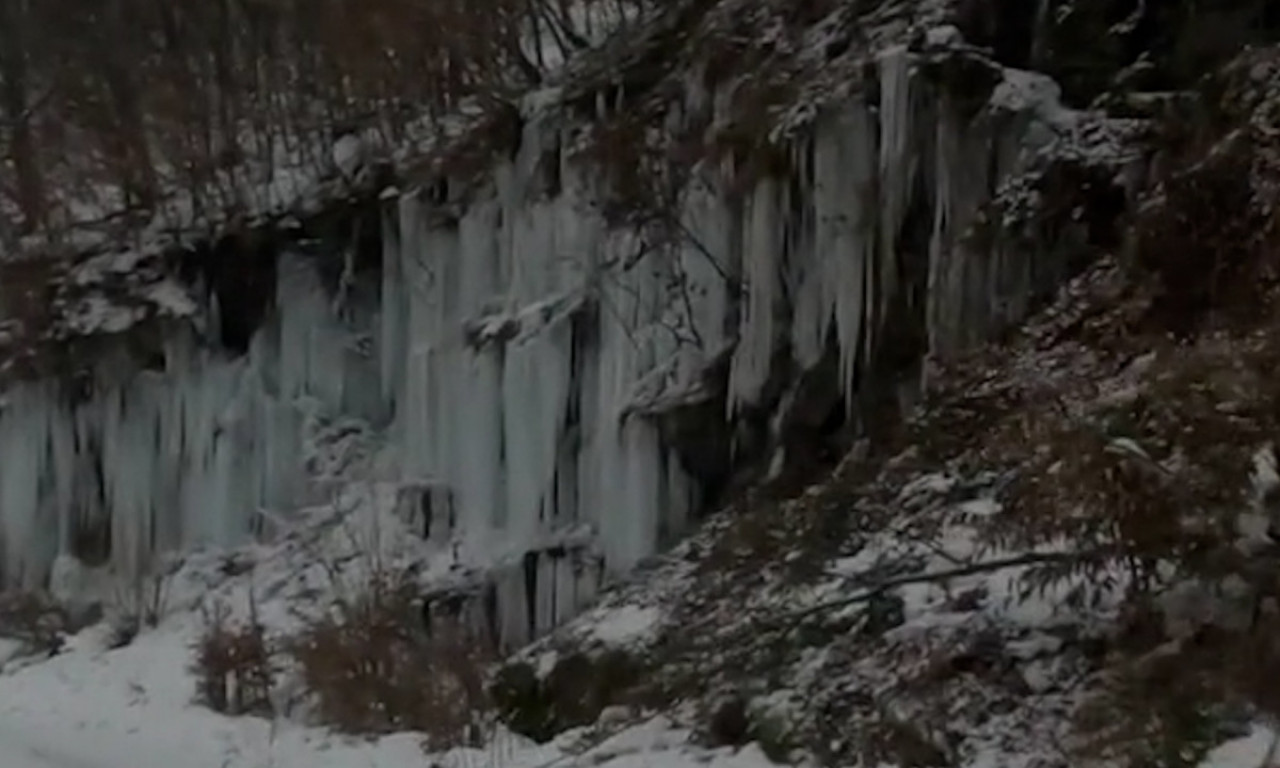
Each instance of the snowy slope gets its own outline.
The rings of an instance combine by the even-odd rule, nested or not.
[[[162,629],[142,637],[129,648],[106,652],[94,648],[92,640],[84,636],[76,649],[56,659],[0,677],[0,754],[5,768],[136,768],[143,766],[197,768],[347,768],[398,768],[428,764],[415,734],[404,734],[369,742],[338,739],[320,730],[285,723],[273,724],[254,718],[226,718],[190,705],[192,681],[186,673],[189,624],[178,618]],[[660,717],[620,733],[578,754],[567,738],[561,746],[538,747],[511,736],[501,738],[488,749],[459,751],[436,757],[443,766],[496,766],[525,767],[593,765],[627,768],[712,765],[724,768],[752,768],[768,764],[755,748],[734,754],[696,749],[688,745],[688,734]]]
[[[194,705],[189,650],[202,625],[195,606],[217,599],[237,601],[259,593],[264,620],[280,629],[323,601],[306,584],[317,553],[337,563],[345,557],[333,548],[350,537],[316,531],[295,532],[319,543],[303,547],[288,535],[276,545],[245,550],[237,556],[257,564],[250,573],[220,580],[212,574],[221,554],[193,557],[172,580],[169,618],[122,648],[107,650],[108,625],[99,624],[70,639],[64,652],[47,661],[14,661],[0,673],[0,750],[5,768],[137,768],[141,766],[196,768],[395,768],[427,765],[429,758],[445,768],[547,768],[551,766],[619,768],[758,768],[771,764],[757,746],[716,750],[698,746],[687,728],[687,707],[623,718],[565,734],[543,747],[504,731],[484,749],[426,756],[415,733],[367,741],[349,740],[291,721],[224,717]],[[696,593],[709,600],[706,619],[689,626],[730,655],[739,639],[733,626],[784,610],[793,614],[858,593],[858,577],[912,563],[925,574],[977,556],[965,538],[966,519],[996,511],[982,496],[944,505],[952,522],[942,551],[927,551],[905,530],[938,507],[939,499],[965,497],[964,488],[942,476],[926,476],[903,490],[903,527],[880,534],[856,556],[836,559],[825,585],[790,591],[770,574],[764,584],[726,584],[732,593],[714,597],[692,563],[696,547],[711,547],[725,532],[716,522],[647,574],[609,594],[597,608],[526,653],[544,664],[568,646],[642,649],[689,616],[680,615],[681,593]],[[1035,757],[1045,746],[1038,735],[1053,733],[1057,700],[1072,696],[1054,685],[1069,665],[1053,656],[1052,626],[1065,616],[1056,600],[993,600],[989,611],[967,612],[948,597],[981,589],[1009,589],[1010,572],[997,570],[944,582],[922,581],[905,586],[903,623],[896,629],[898,664],[912,663],[901,653],[925,638],[959,641],[973,627],[1000,624],[1019,662],[1018,673],[1040,692],[1024,698],[1020,714],[962,733],[974,741],[959,764],[969,768],[1048,764]],[[1270,732],[1262,728],[1213,751],[1203,768],[1256,768],[1272,742]],[[773,683],[772,695],[783,707],[809,678],[834,675],[834,667],[823,667],[837,647],[809,657],[793,680]],[[865,646],[865,662],[842,672],[844,684],[883,687],[882,672],[894,670],[877,646]],[[716,659],[709,659],[698,672],[707,695],[723,682]],[[396,530],[381,530],[382,555],[394,559],[400,537]],[[965,703],[972,714],[976,689],[955,689]],[[382,516],[377,524],[392,529],[395,520]],[[349,568],[355,574],[361,569],[358,557]],[[739,609],[725,614],[725,601]]]

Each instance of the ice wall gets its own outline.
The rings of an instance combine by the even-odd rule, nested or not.
[[[856,96],[823,114],[792,143],[790,175],[760,177],[740,201],[725,191],[735,180],[732,167],[702,167],[681,196],[677,217],[684,236],[660,249],[604,224],[597,206],[599,170],[553,150],[557,188],[543,186],[549,148],[570,147],[575,128],[552,110],[527,114],[518,150],[481,193],[449,200],[449,179],[401,196],[386,220],[386,295],[382,331],[383,371],[392,377],[404,479],[450,495],[454,536],[473,560],[501,563],[497,604],[505,637],[519,639],[543,630],[595,593],[580,579],[583,563],[565,543],[588,541],[608,571],[624,571],[653,553],[700,510],[702,483],[658,427],[662,415],[699,399],[721,402],[726,421],[745,410],[776,412],[786,407],[788,387],[836,348],[843,399],[853,405],[885,346],[905,343],[896,323],[919,321],[921,347],[906,354],[952,354],[1024,313],[1032,297],[1057,285],[1066,266],[1000,247],[1000,237],[977,241],[964,237],[1000,185],[1032,169],[1045,151],[1078,128],[1080,117],[1059,108],[1052,82],[1012,71],[981,110],[920,77],[906,48],[890,48],[878,59],[879,87],[876,97]],[[708,391],[706,373],[729,350],[727,392]]]
[[[141,372],[126,333],[98,340],[96,361],[85,378],[73,382],[49,379],[21,384],[5,393],[0,418],[0,574],[7,585],[34,586],[46,579],[56,554],[70,553],[91,565],[110,565],[123,576],[143,568],[155,553],[207,545],[241,544],[262,525],[260,511],[287,511],[306,499],[305,440],[315,419],[342,412],[378,416],[376,361],[354,344],[358,332],[338,319],[309,259],[295,253],[281,256],[276,302],[280,310],[257,335],[247,356],[233,357],[200,340],[190,327],[176,325],[166,334],[160,360]]]
[[[485,613],[507,643],[517,643],[570,616],[594,596],[602,574],[630,569],[680,533],[705,502],[704,479],[661,426],[664,418],[695,403],[712,404],[730,425],[745,412],[784,414],[800,376],[836,354],[839,385],[850,411],[885,353],[952,353],[1024,311],[1031,297],[1059,280],[1063,264],[1037,263],[995,241],[965,239],[983,203],[1082,125],[1080,116],[1059,109],[1051,82],[1011,71],[983,105],[922,77],[906,48],[892,48],[877,60],[879,85],[826,110],[790,141],[791,170],[751,180],[743,196],[728,193],[744,181],[730,164],[702,166],[681,194],[676,214],[683,236],[658,248],[639,233],[607,226],[600,214],[599,170],[579,164],[567,153],[579,126],[545,101],[525,114],[519,146],[479,190],[450,178],[389,198],[383,213],[383,261],[377,296],[338,311],[310,263],[293,253],[282,257],[275,311],[244,357],[233,358],[197,342],[189,330],[170,333],[159,370],[136,371],[126,359],[98,364],[91,392],[74,395],[64,382],[38,381],[11,390],[0,419],[0,568],[7,583],[43,580],[56,552],[91,553],[131,570],[159,550],[241,541],[254,532],[262,508],[285,509],[307,501],[304,454],[307,420],[318,413],[358,415],[385,424],[404,513],[441,554],[490,573],[480,587]],[[691,92],[689,112],[724,99]],[[920,347],[910,346],[900,326],[919,323]],[[727,358],[727,377],[707,375]]]

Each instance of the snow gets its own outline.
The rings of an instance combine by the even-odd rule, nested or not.
[[[608,645],[617,646],[624,645],[635,639],[652,633],[662,616],[658,608],[630,605],[622,607],[595,626],[594,638]]]
[[[282,721],[224,717],[191,704],[193,684],[187,670],[190,639],[197,623],[189,614],[176,616],[159,629],[142,635],[126,648],[104,651],[89,637],[76,638],[72,650],[52,660],[0,675],[0,747],[6,768],[135,768],[139,766],[180,766],[194,768],[348,768],[354,765],[387,768],[429,764],[419,734],[405,733],[374,740],[345,739],[317,729]],[[543,748],[510,734],[498,733],[485,749],[460,749],[434,757],[442,767],[484,765],[506,768],[537,768],[544,766],[626,768],[717,766],[724,768],[761,768],[770,764],[755,746],[736,752],[704,750],[690,744],[690,733],[660,715],[606,737],[584,749],[573,743],[588,734],[570,734]]]
[[[1275,760],[1280,754],[1276,749],[1280,734],[1271,728],[1263,726],[1256,726],[1249,735],[1223,744],[1211,751],[1198,768],[1271,768],[1276,764]]]

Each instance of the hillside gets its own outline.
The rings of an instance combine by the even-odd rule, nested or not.
[[[619,27],[497,98],[462,99],[424,142],[357,141],[359,163],[317,177],[287,204],[215,218],[166,238],[152,218],[57,251],[25,248],[4,267],[8,388],[0,428],[0,746],[41,768],[304,765],[694,766],[1258,766],[1272,756],[1277,472],[1276,197],[1280,29],[1265,4],[1074,2],[869,2],[689,1],[617,14]]]

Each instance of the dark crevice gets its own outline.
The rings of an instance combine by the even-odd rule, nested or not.
[[[658,417],[657,423],[664,445],[670,446],[685,473],[696,479],[702,496],[699,508],[693,511],[697,516],[719,503],[729,483],[734,465],[732,447],[734,437],[732,425],[725,419],[728,370],[728,357],[708,371],[703,387],[708,391],[718,393],[716,397],[669,411]]]
[[[526,603],[526,616],[528,633],[527,638],[533,638],[537,636],[537,596],[538,580],[537,575],[538,553],[530,551],[525,553],[522,560]]]
[[[98,519],[89,519],[86,509],[80,508],[74,516],[70,546],[71,554],[89,567],[99,567],[109,562],[112,546],[110,515],[105,513]],[[101,458],[101,447],[97,439],[89,435],[85,444],[77,444],[77,455],[91,457],[90,474],[94,506],[100,510],[107,511],[105,481]]]
[[[498,600],[496,583],[490,582],[485,585],[483,595],[483,615],[491,638],[497,639],[501,637],[498,609]]]
[[[274,235],[264,230],[244,230],[223,236],[211,245],[203,245],[185,253],[180,263],[180,273],[189,284],[203,284],[210,297],[217,300],[219,327],[214,330],[223,347],[237,354],[246,353],[253,337],[273,308],[277,275],[278,243]]]
[[[354,248],[355,252],[354,267],[357,274],[380,274],[383,259],[382,218],[380,207],[377,200],[372,200],[357,209],[354,221]]]
[[[962,0],[957,12],[957,24],[966,40],[975,45],[990,49],[996,61],[1005,66],[1017,68],[1028,68],[1031,62],[1031,56],[1035,41],[1037,16],[1040,4],[1037,0]]]
[[[550,593],[550,617],[554,623],[558,615],[559,599],[558,588],[559,580],[553,576],[553,580],[548,586]],[[547,556],[552,559],[553,567],[553,574],[558,574],[561,565],[559,561],[562,559],[564,553],[563,549],[553,549],[547,551]]]
[[[422,536],[424,540],[429,540],[431,535],[433,508],[432,495],[428,489],[419,496],[419,509],[422,519]]]

